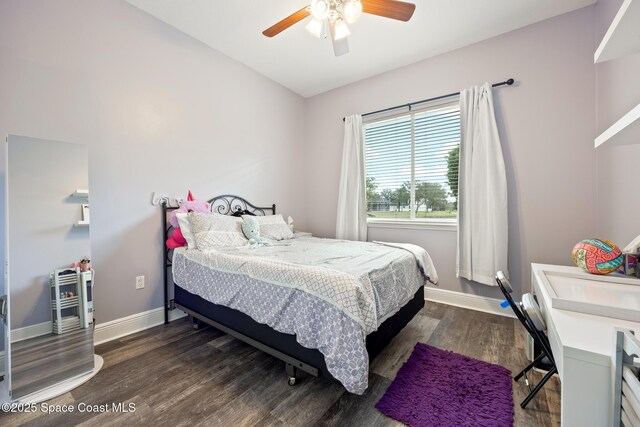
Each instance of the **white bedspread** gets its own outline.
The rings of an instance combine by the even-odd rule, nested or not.
[[[405,243],[398,243],[375,241],[372,243],[376,243],[392,247],[403,249],[410,252],[415,258],[418,265],[428,281],[435,285],[438,285],[438,278],[436,270],[431,258],[424,248],[413,244]]]
[[[380,321],[392,314],[410,299],[427,278],[438,277],[429,256],[423,249],[416,246],[410,250],[375,243],[313,238],[299,238],[290,240],[290,245],[267,246],[255,248],[243,247],[227,247],[211,251],[185,250],[182,254],[187,259],[209,268],[228,273],[241,274],[267,283],[300,289],[328,302],[359,323],[367,334],[377,329]]]

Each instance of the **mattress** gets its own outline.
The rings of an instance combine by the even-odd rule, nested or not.
[[[327,368],[350,392],[361,394],[367,389],[368,359],[365,343],[366,335],[377,329],[378,325],[391,316],[410,300],[419,288],[425,284],[425,276],[412,252],[375,243],[355,242],[307,237],[294,239],[283,244],[256,248],[242,247],[220,248],[214,251],[175,250],[173,260],[173,278],[178,286],[215,304],[223,305],[243,312],[259,323],[267,324],[278,332],[293,334],[302,346],[317,349],[324,355]]]

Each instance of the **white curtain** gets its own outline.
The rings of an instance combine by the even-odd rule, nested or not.
[[[364,143],[362,125],[362,117],[358,114],[345,117],[345,124],[343,150],[337,214],[336,235],[337,239],[355,240],[366,241],[367,237],[367,227],[366,220],[367,216],[364,162]]]
[[[507,273],[508,241],[507,191],[505,168],[494,112],[491,86],[487,83],[482,86],[476,86],[461,92],[460,100],[461,134],[459,173],[457,276],[488,285],[496,285],[494,277],[498,270]]]

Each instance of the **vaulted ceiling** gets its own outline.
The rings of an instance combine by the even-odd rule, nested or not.
[[[595,3],[595,0],[415,0],[416,12],[408,23],[365,14],[352,26],[349,38],[350,54],[334,57],[331,40],[315,38],[304,29],[308,18],[272,38],[263,37],[262,31],[276,22],[308,4],[311,0],[125,0],[137,7],[305,97],[311,96],[448,51]]]

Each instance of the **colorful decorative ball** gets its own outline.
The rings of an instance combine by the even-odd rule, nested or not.
[[[572,252],[572,256],[574,263],[588,273],[601,275],[608,274],[618,269],[623,261],[623,256],[621,250],[613,243],[609,241],[600,239],[585,239],[575,245]]]

